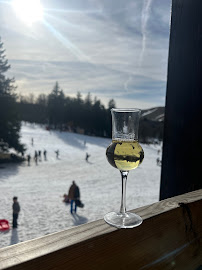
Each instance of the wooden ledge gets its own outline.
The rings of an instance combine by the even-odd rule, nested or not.
[[[14,269],[12,270],[27,269],[29,270],[36,269],[105,269],[171,269],[196,270],[202,263],[201,239],[202,233],[202,190],[198,190],[158,202],[151,205],[142,207],[132,211],[142,216],[144,220],[141,226],[131,229],[117,229],[106,224],[103,219],[82,225],[63,231],[0,249],[0,270],[5,269]]]

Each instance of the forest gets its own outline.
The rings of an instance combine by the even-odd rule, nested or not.
[[[16,103],[19,115],[21,121],[25,121],[34,123],[45,124],[48,128],[53,129],[57,129],[63,131],[69,131],[74,132],[81,133],[94,136],[107,137],[111,136],[111,116],[110,109],[116,106],[113,99],[108,102],[108,109],[103,105],[99,99],[98,100],[95,96],[94,100],[89,92],[84,99],[79,91],[75,97],[70,97],[65,95],[63,91],[60,87],[58,82],[56,82],[52,90],[49,95],[41,94],[36,98],[32,94],[27,97],[25,96],[19,96]]]
[[[33,94],[26,97],[22,96],[19,97],[17,103],[17,107],[20,119],[24,121],[42,124],[45,124],[48,129],[55,129],[63,131],[67,131],[84,134],[92,136],[111,137],[111,109],[116,107],[116,103],[114,99],[109,100],[107,108],[103,105],[101,101],[95,97],[93,98],[89,92],[84,99],[79,91],[74,98],[65,95],[58,82],[57,81],[49,95],[41,94],[35,99]],[[142,116],[140,120],[139,131],[139,138],[141,142],[148,143],[155,139],[162,140],[163,136],[163,121],[157,121],[151,118],[151,113],[144,117],[144,112],[148,110],[142,110]],[[157,114],[164,112],[164,108],[155,109]]]

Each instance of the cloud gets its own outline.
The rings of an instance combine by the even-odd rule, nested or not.
[[[16,83],[18,86],[18,90],[23,94],[30,92],[37,94],[42,93],[49,94],[52,90],[56,80],[58,81],[65,94],[71,96],[75,96],[78,91],[85,95],[90,92],[102,100],[105,100],[105,106],[111,98],[129,100],[133,99],[149,103],[149,99],[154,105],[156,96],[158,96],[158,105],[159,103],[159,97],[164,97],[165,82],[157,80],[147,76],[130,74],[130,80],[128,80],[127,91],[124,91],[125,83],[128,73],[127,71],[121,71],[105,65],[96,65],[88,63],[49,61],[50,62],[44,61],[18,60],[11,60],[11,65],[16,67]],[[12,76],[12,72],[10,71],[9,75]]]
[[[141,24],[142,40],[142,47],[140,55],[139,64],[140,65],[142,65],[142,58],[143,58],[146,46],[147,30],[147,24],[149,17],[150,10],[152,2],[152,0],[144,0],[142,11],[141,20]]]
[[[70,1],[57,1],[46,2],[45,11],[45,23],[34,24],[31,28],[21,23],[8,7],[0,3],[0,22],[2,26],[1,36],[4,42],[11,69],[8,74],[15,77],[19,92],[26,93],[49,93],[57,79],[66,94],[73,96],[78,91],[85,94],[89,91],[106,102],[111,98],[124,100],[124,104],[131,104],[132,99],[143,106],[158,104],[164,105],[165,95],[168,51],[170,1],[132,0],[113,0],[109,1],[101,0],[88,0],[84,1],[72,0]]]

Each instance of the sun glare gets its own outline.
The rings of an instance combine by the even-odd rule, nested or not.
[[[43,19],[43,8],[40,2],[40,0],[13,0],[12,3],[12,5],[15,11],[17,16],[24,22],[28,25],[32,25],[35,22],[39,21]]]

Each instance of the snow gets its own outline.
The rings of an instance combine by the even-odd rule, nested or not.
[[[158,115],[155,119],[155,120],[160,122],[164,120],[164,114],[162,114]]]
[[[107,161],[105,155],[106,148],[112,140],[108,139],[88,136],[66,132],[53,131],[49,132],[43,126],[27,124],[22,125],[22,142],[26,144],[28,149],[26,153],[32,156],[31,164],[29,167],[26,162],[20,165],[15,165],[11,164],[1,165],[0,174],[0,219],[7,219],[12,226],[12,197],[17,195],[21,208],[18,221],[19,225],[17,229],[12,229],[6,233],[0,233],[0,247],[3,247],[42,236],[88,222],[103,218],[104,214],[111,211],[119,211],[121,196],[121,177],[119,171],[112,167]],[[160,167],[156,165],[157,152],[160,146],[148,145],[142,145],[145,152],[145,158],[140,167],[135,170],[129,172],[127,187],[127,210],[150,204],[158,201],[160,182]],[[81,198],[82,202],[85,204],[84,208],[78,208],[77,215],[70,215],[70,207],[62,202],[63,194],[67,192],[74,179],[80,188]],[[37,165],[33,162],[34,151],[42,150],[47,149],[47,161],[44,160],[42,155],[42,161]],[[90,155],[89,162],[86,162],[85,157],[87,151]],[[59,148],[60,155],[57,160],[55,152]],[[31,138],[34,138],[34,146],[31,145]]]
[[[145,116],[154,112],[158,109],[156,108],[149,110],[143,113],[142,113],[141,117]]]

